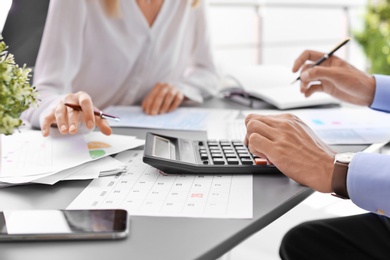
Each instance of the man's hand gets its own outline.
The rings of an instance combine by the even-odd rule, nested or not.
[[[245,120],[247,131],[245,142],[253,154],[267,159],[273,163],[277,168],[287,176],[301,184],[308,186],[320,192],[332,192],[331,182],[333,171],[333,164],[335,152],[318,138],[310,128],[296,116],[290,114],[286,114],[271,116],[267,116],[251,114]]]
[[[307,97],[311,95],[315,92],[325,92],[339,99],[356,105],[369,106],[372,104],[375,92],[375,78],[357,69],[345,61],[333,55],[321,64],[322,65],[312,67],[313,62],[323,57],[324,53],[306,50],[296,60],[293,66],[293,72],[297,72],[301,68],[301,91]],[[321,84],[308,84],[315,81],[319,81]]]

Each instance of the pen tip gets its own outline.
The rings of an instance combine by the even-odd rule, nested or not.
[[[290,83],[291,85],[295,84],[298,80],[299,79],[296,79]]]

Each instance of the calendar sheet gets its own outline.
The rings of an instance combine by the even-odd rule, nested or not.
[[[211,218],[253,218],[253,175],[247,175],[164,175],[154,168],[141,162],[143,151],[130,150],[118,154],[115,158],[128,164],[127,171],[113,176],[101,177],[92,181],[67,208],[70,209],[92,209],[115,208],[126,209],[130,215]]]

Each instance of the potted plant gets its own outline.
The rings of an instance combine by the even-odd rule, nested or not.
[[[370,63],[369,69],[371,73],[390,75],[390,0],[369,0],[364,20],[363,30],[359,32],[355,32],[355,37],[357,41],[362,47]]]
[[[14,56],[7,51],[7,46],[2,39],[0,36],[0,134],[11,135],[15,129],[19,127],[23,122],[20,118],[21,113],[31,106],[37,104],[37,92],[35,88],[30,85],[30,77],[31,70],[24,65],[23,67],[19,67],[14,60]]]

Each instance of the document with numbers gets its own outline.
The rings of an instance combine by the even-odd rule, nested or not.
[[[101,177],[92,181],[68,207],[68,209],[88,209],[117,208],[126,209],[130,215],[211,218],[253,218],[253,175],[206,175],[164,175],[154,168],[142,162],[143,151],[130,150],[118,154],[115,158],[128,164],[127,171],[113,176]]]

